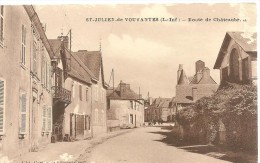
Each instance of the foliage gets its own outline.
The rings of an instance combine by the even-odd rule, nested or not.
[[[256,86],[252,85],[242,85],[231,83],[222,83],[222,84],[216,93],[209,97],[204,97],[200,99],[193,104],[180,110],[176,118],[179,124],[183,126],[187,126],[194,127],[194,124],[199,125],[200,130],[203,130],[206,134],[206,139],[208,143],[218,143],[218,138],[217,133],[219,129],[219,123],[220,119],[224,124],[226,129],[227,144],[231,146],[238,146],[242,147],[255,146],[257,137],[257,132],[256,128],[257,120],[257,90]]]

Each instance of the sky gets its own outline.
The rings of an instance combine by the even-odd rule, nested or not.
[[[146,99],[148,92],[153,97],[174,97],[177,80],[177,72],[179,65],[182,63],[187,76],[193,76],[195,73],[195,63],[198,59],[204,61],[206,66],[210,68],[211,75],[218,84],[220,79],[219,70],[214,70],[213,67],[226,32],[231,31],[256,32],[256,6],[254,3],[212,4],[193,4],[124,4],[118,5],[114,4],[98,5],[93,4],[89,5],[36,5],[34,6],[42,23],[46,25],[46,34],[49,39],[56,38],[63,33],[64,36],[72,28],[72,51],[84,50],[93,51],[100,50],[100,44],[103,57],[104,70],[105,74],[105,81],[109,84],[110,75],[113,68],[114,70],[116,87],[121,80],[130,84],[132,89],[137,92],[140,86],[142,96]],[[126,22],[125,18],[165,18],[177,18],[181,22]],[[237,22],[195,21],[188,21],[189,18],[195,19],[218,18],[239,18],[246,21]],[[86,21],[86,18],[121,18],[125,21],[99,22],[92,22]]]

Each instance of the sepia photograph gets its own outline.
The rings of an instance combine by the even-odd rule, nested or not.
[[[235,2],[159,2],[121,3],[117,1],[110,3],[95,3],[66,1],[58,3],[45,2],[47,3],[18,2],[10,3],[0,0],[0,163],[254,163],[258,162],[257,59],[257,16],[259,4],[255,1]]]

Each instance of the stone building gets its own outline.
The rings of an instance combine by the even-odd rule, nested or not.
[[[214,66],[214,69],[219,69],[220,71],[220,78],[222,82],[225,81],[239,83],[246,83],[251,82],[256,83],[257,77],[257,42],[256,37],[257,39],[257,34],[255,33],[237,32],[227,32],[224,39]]]
[[[66,61],[65,65],[65,69],[66,75],[64,79],[64,88],[70,92],[71,92],[71,101],[62,107],[62,111],[57,112],[61,118],[57,117],[55,118],[59,125],[55,124],[53,126],[61,126],[61,129],[57,129],[59,132],[58,140],[63,140],[67,141],[70,139],[83,139],[91,137],[103,132],[106,132],[106,103],[105,96],[107,87],[104,81],[103,72],[102,57],[101,52],[96,51],[92,51],[82,50],[75,52],[70,51],[69,45],[70,45],[68,36],[60,36],[56,39],[49,39],[50,42],[53,47],[54,51],[60,53],[54,55],[60,56],[61,60]]]
[[[195,102],[199,99],[203,97],[212,95],[213,93],[217,91],[218,87],[218,85],[210,75],[210,69],[206,67],[205,68],[205,63],[200,60],[195,63],[195,74],[191,77],[187,77],[182,65],[180,63],[177,73],[176,97],[175,99],[176,107],[177,111],[181,109],[181,108],[189,105]]]
[[[121,81],[117,88],[113,90],[112,88],[108,90],[107,95],[107,120],[109,124],[108,128],[120,127],[121,128],[128,128],[139,127],[143,125],[144,121],[144,101],[141,97],[141,96],[136,93],[131,89],[130,88],[130,84],[126,84]]]
[[[91,93],[91,104],[91,111],[92,117],[91,119],[93,132],[93,136],[95,136],[102,133],[107,132],[107,123],[106,121],[107,117],[107,113],[106,108],[107,110],[106,92],[108,88],[108,86],[105,81],[104,76],[104,70],[103,65],[102,52],[100,51],[96,51],[78,50],[80,51],[74,53],[81,59],[81,60],[87,68],[89,68],[91,74],[91,84],[90,88],[89,93]]]
[[[1,17],[0,26],[0,153],[9,157],[11,157],[19,155],[29,151],[37,151],[42,146],[51,142],[52,122],[52,97],[51,93],[52,79],[52,75],[51,59],[54,54],[48,41],[41,23],[37,14],[32,6],[0,6],[1,11],[0,12]]]
[[[145,111],[145,118],[146,122],[154,122],[152,121],[161,122],[174,122],[174,119],[176,112],[175,98],[162,98],[161,97],[153,99],[152,103],[147,108]]]

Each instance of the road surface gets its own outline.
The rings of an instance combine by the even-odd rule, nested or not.
[[[145,127],[143,128],[133,129],[133,131],[123,135],[110,139],[106,141],[92,149],[89,159],[90,163],[220,163],[229,162],[223,160],[217,159],[213,157],[208,156],[204,154],[189,152],[183,147],[176,147],[167,143],[163,141],[164,139],[171,130],[162,129],[159,127]]]

